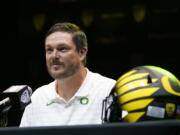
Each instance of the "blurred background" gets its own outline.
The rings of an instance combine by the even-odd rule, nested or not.
[[[44,46],[44,37],[49,27],[58,22],[69,21],[78,25],[84,30],[88,37],[89,49],[87,66],[91,71],[100,73],[103,75],[116,79],[124,73],[134,67],[142,65],[152,65],[159,66],[168,70],[180,78],[180,1],[178,0],[97,0],[19,0],[12,3],[7,2],[7,7],[0,12],[5,15],[1,22],[5,24],[0,26],[3,29],[1,39],[1,81],[0,90],[3,91],[10,86],[13,85],[27,84],[34,90],[38,87],[52,81],[52,79],[47,72],[46,68]]]

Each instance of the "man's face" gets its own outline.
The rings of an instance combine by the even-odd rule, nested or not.
[[[46,60],[47,68],[50,75],[55,79],[60,79],[68,77],[74,74],[79,69],[86,54],[77,51],[76,49],[76,45],[73,43],[71,34],[66,32],[56,32],[51,34],[46,38],[45,42],[46,58]]]

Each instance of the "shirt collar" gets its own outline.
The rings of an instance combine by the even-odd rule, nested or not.
[[[88,86],[88,82],[90,79],[90,72],[86,67],[87,72],[86,76],[83,82],[78,90],[72,98],[76,98],[77,96],[77,98],[86,97],[89,95],[89,90],[86,88],[88,88],[87,84]],[[53,102],[58,100],[60,99],[64,99],[58,95],[56,91],[56,80],[50,84],[49,92],[48,95],[51,101],[53,101]]]
[[[88,86],[88,82],[90,79],[90,72],[86,67],[87,72],[86,76],[83,82],[78,90],[74,96],[77,97],[84,97],[88,96],[89,92],[90,91],[86,88],[88,88],[87,84]]]

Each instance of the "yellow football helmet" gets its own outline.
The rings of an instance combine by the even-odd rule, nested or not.
[[[175,119],[180,119],[180,82],[173,74],[166,70],[156,66],[146,65],[148,66],[142,66],[136,67],[132,69],[128,72],[124,74],[118,79],[116,84],[112,90],[109,96],[104,99],[103,105],[102,118],[103,122],[130,122],[147,121],[152,120]]]

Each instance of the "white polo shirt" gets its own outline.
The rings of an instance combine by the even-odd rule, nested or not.
[[[32,102],[32,103],[27,106],[23,115],[21,122],[20,127],[31,126],[47,126],[66,125],[89,124],[100,124],[101,122],[102,104],[103,99],[107,96],[108,96],[111,90],[115,84],[116,82],[115,80],[105,77],[97,73],[94,73],[90,71],[88,71],[86,77],[81,86],[74,96],[67,102],[61,97],[56,93],[55,87],[56,81],[53,82],[47,85],[45,85],[37,89],[33,94],[31,98]]]

